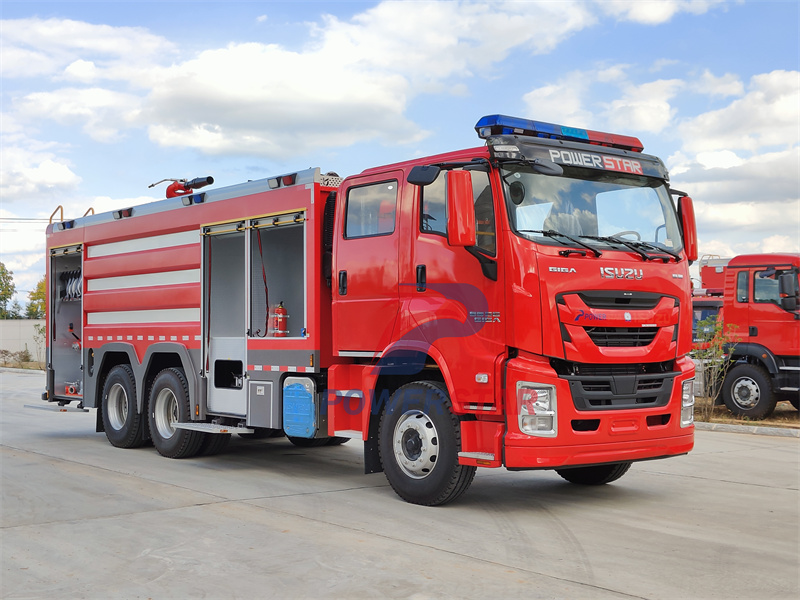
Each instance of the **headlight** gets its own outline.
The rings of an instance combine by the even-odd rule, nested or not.
[[[557,401],[555,387],[541,384],[519,381],[516,385],[518,410],[518,419],[520,431],[528,435],[544,437],[555,437],[557,433]]]
[[[694,421],[694,416],[693,414],[695,402],[694,391],[694,379],[690,379],[683,382],[682,387],[681,423],[681,427],[687,427],[692,425]]]

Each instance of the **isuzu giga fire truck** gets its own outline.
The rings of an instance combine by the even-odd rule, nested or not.
[[[366,473],[383,471],[397,495],[412,503],[437,506],[457,498],[470,486],[477,467],[517,470],[552,469],[571,483],[597,485],[619,479],[633,462],[685,454],[693,448],[692,308],[688,265],[698,257],[692,199],[672,188],[661,160],[643,153],[639,139],[494,114],[480,119],[476,129],[485,146],[370,169],[346,179],[315,169],[199,192],[212,178],[174,182],[166,200],[53,223],[47,228],[48,333],[46,401],[63,410],[97,408],[96,426],[115,447],[133,448],[150,441],[164,457],[182,458],[219,452],[234,433],[247,437],[286,435],[294,445],[313,446],[362,440]]]

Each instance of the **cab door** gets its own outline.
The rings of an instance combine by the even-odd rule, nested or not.
[[[398,336],[415,342],[422,341],[434,347],[448,362],[448,369],[453,379],[455,400],[488,405],[493,403],[497,358],[505,352],[504,333],[507,316],[504,311],[503,269],[498,267],[501,251],[497,236],[497,214],[499,195],[493,192],[488,172],[474,169],[471,173],[476,229],[476,245],[469,248],[449,245],[447,234],[446,191],[448,172],[442,171],[432,184],[419,188],[412,260],[401,281],[401,296],[409,317]]]
[[[391,172],[353,179],[343,191],[344,199],[339,205],[336,217],[336,235],[333,270],[333,339],[335,351],[341,356],[377,357],[391,341],[399,307],[398,288],[398,262],[399,242],[398,211],[400,172]]]
[[[782,274],[793,272],[790,266],[778,267],[758,267],[753,270],[753,300],[750,306],[749,315],[749,327],[750,341],[764,346],[777,355],[797,355],[798,347],[797,333],[798,329],[793,313],[784,310],[780,305],[779,279]]]

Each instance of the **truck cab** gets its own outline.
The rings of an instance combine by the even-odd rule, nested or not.
[[[735,414],[755,419],[764,418],[772,413],[778,401],[789,400],[797,409],[800,390],[800,314],[798,310],[798,272],[800,268],[800,254],[753,254],[734,257],[726,264],[723,315],[724,322],[732,328],[733,345],[730,351],[731,364],[723,383],[722,394],[725,404]]]

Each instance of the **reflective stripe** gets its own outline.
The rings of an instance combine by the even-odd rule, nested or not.
[[[167,323],[184,322],[200,322],[201,314],[199,308],[182,308],[180,309],[146,310],[101,312],[87,313],[87,325]]]
[[[200,233],[197,229],[183,232],[128,240],[88,246],[87,251],[87,258],[92,258],[122,254],[139,251],[159,249],[191,244],[199,244],[200,238]]]
[[[87,292],[100,291],[170,285],[190,283],[199,283],[201,279],[201,269],[186,270],[123,276],[110,277],[87,280]]]

